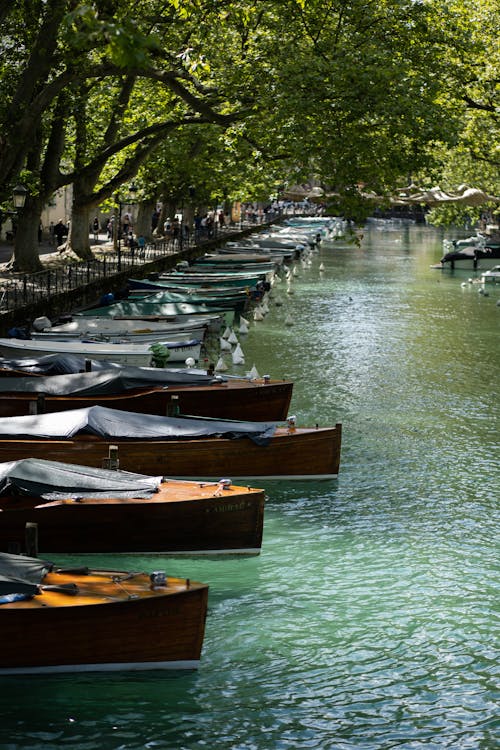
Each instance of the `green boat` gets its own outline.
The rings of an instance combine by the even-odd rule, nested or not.
[[[198,316],[203,319],[224,318],[224,323],[230,326],[234,324],[235,313],[234,309],[225,309],[214,306],[209,307],[203,304],[195,305],[184,303],[170,303],[162,304],[141,300],[135,301],[120,301],[104,306],[86,309],[78,312],[78,315],[86,316],[131,319],[163,319],[174,321],[181,321],[183,317],[189,317]]]

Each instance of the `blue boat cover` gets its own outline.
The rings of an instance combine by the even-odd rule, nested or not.
[[[257,444],[263,446],[268,445],[276,429],[277,422],[257,422],[188,417],[167,417],[123,411],[99,406],[37,415],[0,418],[0,439],[69,439],[81,434],[92,434],[105,439],[176,440],[221,437],[231,439],[247,437]]]

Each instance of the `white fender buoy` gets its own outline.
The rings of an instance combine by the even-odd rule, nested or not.
[[[293,272],[292,272],[294,277],[299,277],[299,275],[298,271],[296,267],[294,267]]]
[[[291,315],[287,315],[287,316],[285,319],[285,325],[288,326],[292,326],[293,324],[293,319]]]
[[[325,267],[323,263],[321,263],[319,267],[319,269],[322,273],[325,269]]]
[[[242,316],[240,316],[240,323],[245,324],[243,325],[249,326],[249,320],[248,320]]]
[[[234,330],[232,330],[230,335],[227,340],[230,344],[235,345],[233,344],[238,344],[238,340],[235,333],[234,334]]]
[[[243,352],[240,345],[238,344],[232,354],[232,361],[234,365],[244,364],[245,360]]]
[[[275,299],[275,305],[279,307],[283,305],[283,301],[280,296]]]
[[[188,357],[185,361],[185,363],[186,367],[191,368],[195,366],[195,359],[191,357]]]
[[[227,339],[228,339],[231,333],[231,330],[228,325],[225,329],[224,333],[222,334],[222,338]]]
[[[224,351],[231,351],[231,344],[227,340],[222,337],[220,337],[220,348],[221,352]]]
[[[254,321],[260,321],[264,320],[264,316],[260,310],[261,309],[256,308],[254,311],[253,316]]]
[[[287,288],[287,294],[293,294],[294,292],[294,291],[291,286],[292,285],[288,285]]]
[[[247,374],[247,378],[254,380],[259,378],[260,376],[256,368],[255,364],[254,363],[251,369]]]
[[[225,371],[229,368],[228,367],[223,357],[221,356],[220,356],[215,366],[214,371],[221,372],[221,371]]]
[[[248,334],[249,330],[249,328],[247,324],[242,322],[239,327],[239,333],[242,334]]]

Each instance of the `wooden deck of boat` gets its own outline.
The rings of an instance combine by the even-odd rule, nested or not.
[[[247,486],[231,485],[223,488],[220,483],[216,482],[166,479],[159,487],[157,492],[149,498],[116,498],[112,497],[95,499],[89,496],[80,498],[76,501],[72,499],[61,499],[44,502],[37,499],[19,496],[15,498],[16,508],[28,507],[47,508],[65,504],[72,505],[76,502],[80,505],[93,504],[97,502],[101,505],[135,505],[139,503],[144,505],[184,503],[196,500],[202,501],[220,497],[236,499],[242,497],[247,498],[259,496],[264,494],[264,490]],[[0,510],[6,509],[6,504],[0,497]]]
[[[167,586],[153,588],[148,574],[91,572],[87,577],[73,574],[48,574],[42,582],[42,592],[31,599],[2,605],[0,613],[0,635],[3,643],[10,645],[0,653],[0,674],[118,670],[195,668],[199,662],[204,636],[208,597],[208,585],[168,576]],[[49,585],[59,585],[76,583],[77,591],[74,595],[43,589]]]
[[[29,609],[69,607],[108,604],[141,599],[172,597],[188,590],[208,589],[208,585],[187,579],[167,576],[166,585],[161,587],[154,587],[145,573],[127,573],[116,571],[91,571],[87,574],[81,575],[70,572],[66,573],[50,572],[46,574],[41,585],[42,593],[24,601],[2,604],[2,611],[12,609]],[[64,591],[46,589],[47,586],[62,587],[76,583],[77,593],[73,594]]]

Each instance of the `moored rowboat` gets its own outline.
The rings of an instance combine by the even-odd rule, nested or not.
[[[4,646],[0,655],[0,674],[49,673],[106,670],[137,670],[195,668],[199,663],[204,636],[208,596],[208,585],[155,572],[150,575],[142,573],[80,569],[66,570],[40,559],[0,553],[0,637]]]

